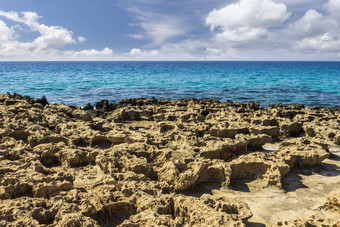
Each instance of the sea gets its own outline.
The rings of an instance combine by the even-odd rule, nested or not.
[[[264,108],[267,104],[303,104],[307,106],[318,106],[331,107],[340,106],[340,62],[229,62],[165,62],[160,62],[0,62],[0,93],[17,93],[37,98],[45,96],[50,103],[60,103],[70,105],[81,105],[92,104],[103,99],[107,99],[111,102],[118,102],[123,99],[138,97],[176,100],[182,98],[206,98],[217,99],[223,102],[230,100],[237,102],[259,101]]]

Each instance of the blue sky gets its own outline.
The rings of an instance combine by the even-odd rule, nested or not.
[[[102,0],[98,1],[88,0],[0,0],[0,60],[340,60],[340,0],[208,0]]]

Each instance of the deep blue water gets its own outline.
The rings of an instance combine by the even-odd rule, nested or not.
[[[304,104],[308,106],[316,105],[329,107],[340,106],[340,62],[0,62],[0,93],[11,92],[38,97],[45,95],[50,103],[60,103],[76,105],[83,105],[89,102],[93,103],[102,99],[108,99],[116,102],[126,98],[150,97],[174,99],[183,98],[216,98],[222,101],[230,100],[239,102],[254,101],[260,101],[262,105],[271,104]]]

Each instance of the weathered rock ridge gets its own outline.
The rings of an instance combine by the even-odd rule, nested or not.
[[[48,104],[46,98],[36,100],[18,95],[0,94],[0,226],[198,226],[244,226],[253,215],[249,206],[240,200],[215,196],[200,191],[201,185],[213,183],[222,188],[234,188],[241,182],[256,191],[271,187],[284,189],[283,178],[295,168],[305,168],[317,166],[331,155],[330,148],[340,145],[340,110],[317,107],[306,108],[301,105],[271,105],[265,109],[255,102],[245,103],[221,102],[214,100],[181,99],[176,101],[149,99],[124,100],[117,104],[111,104],[106,100],[97,103],[95,110],[90,104],[83,108],[58,104]],[[322,209],[340,213],[339,194],[330,194]],[[288,225],[299,221],[282,220],[278,225]],[[339,220],[330,219],[329,224],[339,224]]]

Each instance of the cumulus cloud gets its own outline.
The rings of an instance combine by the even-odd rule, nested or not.
[[[264,38],[267,36],[268,32],[265,28],[261,28],[241,27],[233,30],[228,30],[217,34],[216,37],[217,41],[222,42],[226,42],[230,41],[235,42],[241,42],[254,40],[262,38]]]
[[[38,13],[32,12],[22,12],[21,16],[16,12],[8,12],[0,11],[0,15],[15,22],[22,23],[26,25],[33,31],[39,32],[40,36],[33,41],[33,46],[34,44],[37,48],[44,49],[54,49],[61,48],[68,44],[77,43],[73,36],[72,32],[60,26],[47,26],[38,22],[41,17],[36,14]]]
[[[334,18],[340,19],[340,0],[329,0],[325,5],[325,7],[327,10],[331,15],[331,17],[336,17]]]
[[[239,42],[259,39],[265,37],[268,32],[268,28],[279,25],[290,17],[290,13],[287,11],[287,7],[281,3],[276,3],[271,0],[241,0],[238,2],[229,4],[220,9],[215,9],[209,13],[205,20],[206,25],[210,26],[212,31],[219,29],[216,38],[219,41],[227,42],[228,41]]]
[[[326,3],[318,0],[312,0],[316,9],[310,1],[304,0],[291,1],[293,0],[241,0],[227,5],[222,8],[211,11],[205,19],[205,24],[210,27],[213,37],[212,42],[206,50],[207,56],[218,56],[228,52],[228,50],[236,50],[236,54],[242,55],[249,53],[251,57],[255,55],[267,56],[270,60],[275,54],[289,56],[289,52],[296,57],[307,58],[315,54],[333,56],[339,56],[340,48],[340,0],[328,0]],[[291,17],[291,10],[298,13]],[[287,8],[287,4],[292,8]]]
[[[308,10],[302,17],[289,25],[284,30],[284,37],[290,38],[293,49],[300,51],[306,52],[327,53],[332,53],[339,52],[340,50],[339,46],[340,42],[340,21],[336,19],[340,12],[340,0],[330,0],[323,6],[327,11],[326,13],[322,13],[317,11],[313,9]]]
[[[134,48],[132,50],[131,48],[130,55],[133,56],[138,56],[142,55],[142,53],[140,49]]]
[[[12,28],[7,27],[7,26],[1,19],[0,22],[0,43],[4,41],[10,40],[14,39],[15,33],[14,29]]]
[[[315,37],[311,37],[303,39],[302,40],[297,42],[297,48],[299,49],[311,51],[324,52],[339,52],[340,50],[340,41],[339,37],[334,37],[332,34],[326,33],[325,34],[319,35]]]
[[[157,57],[159,53],[158,50],[152,50],[142,51],[142,50],[138,48],[134,48],[130,50],[130,51],[127,55],[135,59],[142,59],[155,60],[155,57]]]
[[[73,56],[75,57],[79,57],[79,56],[83,57],[102,56],[111,56],[113,54],[113,50],[112,50],[108,48],[104,48],[104,49],[100,51],[95,49],[86,50],[78,51],[74,52]]]
[[[338,22],[332,19],[327,17],[320,13],[315,10],[312,9],[307,11],[303,17],[289,25],[287,29],[291,34],[291,35],[296,37],[297,38],[303,38],[315,36],[329,32],[331,30],[337,29],[339,27]]]
[[[112,54],[112,50],[106,47],[103,51],[91,50],[85,50],[77,52],[75,51],[61,49],[67,45],[81,43],[86,41],[86,37],[80,36],[74,38],[72,31],[60,26],[49,26],[39,23],[40,16],[34,12],[24,12],[20,13],[12,11],[8,12],[0,11],[0,16],[12,21],[16,23],[25,25],[29,28],[31,32],[38,32],[40,35],[30,42],[19,42],[17,33],[13,27],[9,28],[4,22],[0,20],[0,57],[4,58],[34,60],[40,59],[38,60],[72,59],[72,57],[81,57],[107,56]]]

